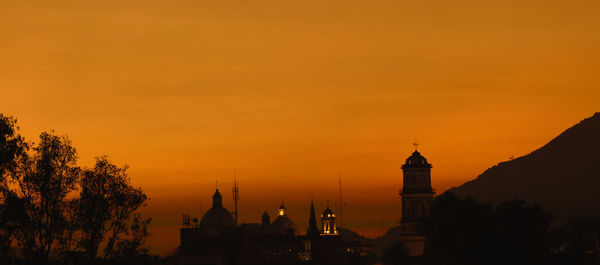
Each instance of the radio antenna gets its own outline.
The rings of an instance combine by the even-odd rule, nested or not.
[[[340,228],[343,227],[343,212],[344,204],[342,198],[342,185],[341,170],[339,170],[339,206],[340,204],[339,210],[340,224]]]
[[[239,214],[238,209],[239,193],[239,189],[237,185],[237,181],[236,170],[234,167],[234,181],[232,190],[233,194],[234,208],[234,223],[237,227],[238,223],[238,216]]]

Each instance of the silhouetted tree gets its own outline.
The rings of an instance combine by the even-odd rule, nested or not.
[[[140,213],[134,215],[129,228],[129,234],[128,238],[124,238],[116,244],[115,254],[114,256],[118,259],[124,261],[123,263],[128,264],[137,264],[141,262],[135,262],[141,258],[148,257],[148,250],[145,245],[145,241],[148,235],[148,227],[151,221],[151,218],[144,218]]]
[[[91,261],[96,257],[101,242],[105,239],[105,235],[108,229],[108,223],[111,219],[112,212],[115,207],[114,199],[111,196],[111,188],[118,180],[124,172],[124,168],[122,169],[110,163],[105,156],[97,159],[94,168],[84,171],[81,181],[81,186],[79,208],[79,221],[82,232],[81,245],[86,253],[86,257]]]
[[[429,217],[425,224],[425,228],[427,240],[426,250],[425,254],[433,263],[448,264],[475,264],[479,261],[489,257],[492,246],[484,244],[491,235],[493,230],[492,223],[492,210],[490,205],[481,204],[471,199],[464,200],[451,193],[446,193],[437,197],[432,203]]]
[[[16,224],[19,223],[19,211],[23,206],[14,192],[9,187],[10,177],[17,173],[19,162],[26,158],[28,146],[23,137],[18,132],[18,128],[16,125],[16,119],[0,114],[0,261],[8,262],[12,255],[11,245],[15,239],[16,233]]]
[[[549,249],[551,241],[549,236],[551,216],[548,212],[536,206],[527,206],[523,200],[515,200],[500,203],[496,208],[494,214],[494,224],[497,229],[496,233],[497,237],[494,240],[497,253],[498,263],[505,264],[516,264],[520,263],[525,264],[548,264],[551,253]]]
[[[104,254],[105,261],[123,255],[148,257],[145,242],[148,232],[147,228],[151,219],[143,217],[136,212],[148,199],[141,189],[132,186],[126,173],[127,167],[119,167],[111,163],[106,156],[97,158],[95,166],[91,169],[81,170],[77,165],[77,153],[68,137],[55,135],[51,132],[42,132],[38,145],[29,144],[19,135],[16,120],[11,117],[0,114],[0,264],[9,263],[13,258],[18,258],[29,264],[65,263],[69,261],[81,261],[84,256],[87,264],[95,263],[101,245],[105,245]],[[76,197],[77,190],[80,196]]]
[[[111,213],[111,218],[109,222],[109,232],[107,245],[104,251],[105,257],[106,258],[114,257],[117,253],[115,251],[115,246],[120,240],[122,235],[130,232],[131,225],[130,227],[131,218],[135,211],[144,204],[147,198],[141,189],[133,187],[129,183],[129,178],[125,175],[123,170],[123,174],[116,182],[111,185],[110,194],[111,199],[113,202],[114,208]]]
[[[393,243],[382,252],[382,257],[383,263],[387,265],[402,264],[406,264],[409,257],[406,249],[401,241],[398,241]]]
[[[16,119],[9,116],[6,116],[0,113],[0,184],[3,192],[7,190],[7,174],[14,174],[19,162],[25,156],[28,149],[28,146],[23,137],[18,132],[18,128],[16,125]]]
[[[82,233],[81,244],[89,260],[93,261],[97,254],[101,243],[107,239],[107,245],[105,251],[105,257],[110,257],[116,255],[114,248],[115,244],[120,244],[119,237],[131,231],[135,238],[129,241],[141,244],[147,235],[146,224],[141,220],[141,216],[132,214],[147,200],[145,194],[139,189],[132,187],[129,183],[129,179],[126,173],[127,167],[119,167],[111,163],[106,156],[96,158],[95,167],[85,171],[81,180],[81,186],[79,210],[79,217]],[[146,233],[139,234],[139,228]],[[132,221],[134,225],[129,225]]]
[[[499,205],[494,209],[488,204],[482,204],[470,198],[464,199],[458,197],[451,193],[445,193],[436,198],[432,204],[430,216],[426,223],[426,234],[427,238],[426,255],[431,263],[448,264],[548,264],[550,255],[549,246],[550,242],[548,237],[550,214],[538,207],[528,207],[521,201],[506,202]]]
[[[19,194],[24,201],[24,208],[26,219],[19,228],[21,237],[19,242],[26,256],[33,257],[40,262],[46,262],[55,243],[63,234],[66,225],[65,210],[67,206],[66,197],[69,193],[75,190],[80,171],[76,164],[77,158],[76,151],[71,142],[66,136],[58,136],[45,132],[40,135],[40,141],[34,148],[34,153],[32,157],[22,162],[21,174],[15,175]]]
[[[581,217],[576,216],[567,220],[566,224],[558,228],[553,229],[551,234],[553,243],[552,249],[556,257],[555,264],[600,264],[600,217],[587,216]]]
[[[57,257],[62,263],[66,263],[65,260],[66,258],[79,250],[81,246],[81,224],[79,223],[79,219],[80,214],[79,209],[79,198],[73,198],[66,200],[66,206],[64,211],[65,219],[63,233],[58,240],[58,244],[56,247]]]

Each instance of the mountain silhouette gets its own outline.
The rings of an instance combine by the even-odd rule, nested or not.
[[[496,203],[503,200],[522,199],[531,204],[536,204],[551,211],[553,215],[559,219],[567,218],[575,214],[600,214],[600,113],[596,113],[591,117],[587,118],[568,129],[545,145],[529,154],[509,161],[503,162],[488,169],[474,180],[467,182],[460,186],[449,190],[461,196],[469,196],[481,201]]]

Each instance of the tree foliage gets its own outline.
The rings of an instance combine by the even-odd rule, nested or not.
[[[10,187],[12,176],[16,175],[19,169],[19,164],[27,159],[27,152],[28,146],[24,139],[18,132],[19,128],[16,125],[16,119],[4,115],[0,113],[0,262],[7,262],[13,255],[11,247],[18,233],[17,227],[24,219],[22,210],[24,206],[23,202]]]
[[[600,217],[596,216],[586,216],[582,217],[576,216],[567,220],[565,224],[551,231],[552,246],[551,250],[556,258],[554,264],[600,264]]]
[[[150,219],[143,218],[137,211],[148,198],[141,189],[132,186],[126,172],[127,166],[120,167],[112,164],[106,156],[98,157],[93,168],[83,169],[77,165],[77,152],[68,137],[56,135],[52,132],[41,132],[38,144],[27,143],[19,134],[15,119],[0,114],[0,257],[0,261],[19,260],[33,264],[63,263],[70,260],[83,258],[88,263],[98,263],[99,250],[103,245],[103,259],[108,260],[122,254],[144,254],[144,244]]]
[[[432,204],[430,215],[426,221],[425,228],[427,241],[425,254],[427,263],[434,264],[546,264],[598,264],[599,248],[598,243],[600,232],[600,219],[591,217],[570,219],[564,226],[552,229],[550,225],[552,218],[550,213],[536,206],[529,206],[520,200],[508,201],[503,202],[494,207],[489,204],[483,204],[469,198],[460,198],[451,193],[446,193],[437,197]]]
[[[18,241],[26,256],[34,257],[41,262],[46,262],[55,244],[62,235],[66,224],[66,219],[64,214],[67,203],[66,197],[71,192],[75,190],[80,171],[76,164],[77,158],[76,151],[67,137],[53,135],[44,131],[40,136],[40,142],[33,149],[33,154],[20,165],[22,174],[15,175],[14,179],[18,185],[17,193],[24,202],[24,211],[25,221],[20,227],[20,237]]]

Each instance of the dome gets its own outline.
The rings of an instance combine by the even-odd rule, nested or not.
[[[222,197],[217,189],[213,197],[213,207],[209,210],[207,212],[201,219],[200,226],[217,228],[234,226],[235,224],[234,219],[231,213],[223,207],[222,202]]]
[[[414,151],[411,156],[406,159],[406,163],[402,166],[403,170],[405,168],[431,168],[431,164],[428,163],[426,158],[421,155],[418,151]]]
[[[289,217],[285,216],[279,216],[271,223],[272,231],[277,234],[291,235],[295,235],[298,230],[297,231],[297,227],[295,224]]]
[[[229,211],[224,208],[212,208],[201,218],[200,226],[211,227],[234,227],[234,219],[232,215]]]
[[[323,218],[328,219],[326,218],[335,219],[335,215],[332,210],[329,207],[325,210],[324,210],[321,216]]]

